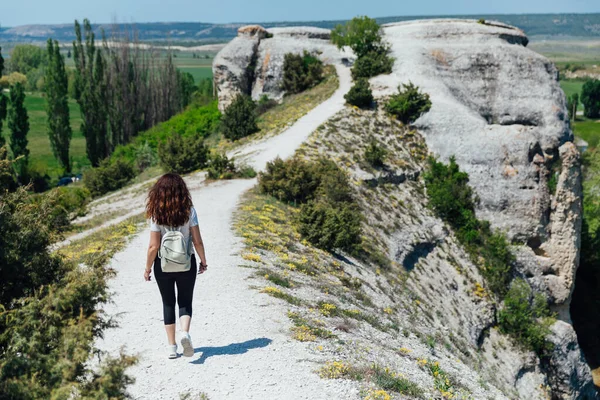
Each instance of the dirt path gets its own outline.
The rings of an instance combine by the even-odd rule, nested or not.
[[[192,188],[193,201],[199,214],[201,231],[205,240],[209,269],[206,274],[198,278],[194,297],[194,316],[191,333],[196,351],[195,357],[168,360],[164,354],[165,336],[162,323],[162,307],[158,290],[154,282],[145,283],[142,279],[148,235],[148,228],[135,237],[124,251],[114,257],[112,265],[119,274],[110,283],[114,303],[104,309],[108,314],[117,317],[120,327],[108,330],[98,346],[102,349],[116,354],[123,345],[128,353],[138,354],[140,363],[129,371],[137,380],[130,390],[135,399],[178,399],[181,393],[190,392],[193,396],[204,391],[212,400],[229,399],[358,399],[358,391],[353,383],[320,379],[313,371],[325,358],[315,351],[310,351],[309,345],[292,340],[288,335],[290,324],[286,314],[287,307],[276,300],[248,287],[247,279],[253,271],[239,266],[245,263],[239,255],[243,243],[232,232],[232,216],[241,195],[255,184],[255,180],[234,180]],[[281,135],[244,148],[241,152],[258,171],[264,169],[266,162],[277,156],[288,157],[318,127],[343,107],[343,95],[350,89],[350,74],[347,68],[339,66],[340,86],[334,95],[299,120]]]

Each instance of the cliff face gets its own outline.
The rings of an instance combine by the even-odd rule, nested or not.
[[[393,305],[399,321],[409,321],[417,336],[426,335],[446,338],[447,360],[457,356],[472,370],[459,372],[493,385],[510,398],[541,399],[550,393],[554,399],[595,398],[590,373],[578,345],[568,312],[579,255],[581,224],[581,185],[580,162],[566,114],[564,95],[558,84],[556,68],[545,58],[526,48],[528,40],[521,30],[504,25],[462,20],[427,20],[387,25],[383,29],[395,61],[393,73],[370,79],[374,94],[379,99],[396,91],[399,84],[411,81],[431,96],[432,110],[416,121],[417,134],[388,122],[380,111],[343,111],[316,133],[304,154],[325,154],[345,167],[356,181],[378,180],[377,176],[363,169],[355,160],[361,158],[370,135],[387,144],[392,155],[400,160],[390,180],[392,189],[356,192],[368,220],[365,229],[395,266],[408,272],[408,279],[400,291],[393,278],[381,279],[362,270],[355,259],[348,273],[369,283],[369,294],[380,309]],[[446,226],[427,209],[427,201],[418,177],[424,165],[417,156],[422,147],[446,161],[453,155],[462,169],[469,174],[470,182],[479,198],[477,216],[508,235],[517,258],[516,274],[527,280],[535,290],[546,294],[560,318],[552,328],[553,354],[542,364],[534,354],[522,350],[494,328],[496,304],[478,289],[485,284],[476,269]],[[279,99],[283,57],[286,52],[319,51],[325,61],[341,63],[344,56],[322,37],[309,37],[304,27],[294,34],[294,28],[254,42],[255,66],[252,84],[238,86],[249,57],[234,57],[243,38],[238,37],[214,60],[215,80],[221,108],[227,105],[235,91],[245,90],[256,98],[263,93]],[[496,390],[484,391],[465,384],[472,393],[500,398]],[[378,332],[376,347],[384,354],[387,350]],[[400,346],[404,339],[391,336],[385,340]],[[414,317],[417,307],[426,317]]]

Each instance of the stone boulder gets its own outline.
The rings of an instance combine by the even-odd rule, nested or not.
[[[301,54],[306,51],[320,58],[326,64],[341,64],[344,57],[351,57],[351,53],[343,53],[330,43],[330,30],[310,27],[273,28],[266,30],[258,26],[248,26],[239,29],[238,36],[219,52],[213,63],[214,86],[219,100],[219,108],[222,112],[240,92],[250,95],[256,100],[265,95],[274,100],[281,100],[285,94],[281,87],[283,72],[284,57],[286,53]]]

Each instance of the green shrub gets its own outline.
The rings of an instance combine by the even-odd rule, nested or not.
[[[385,158],[387,154],[387,152],[383,146],[379,145],[375,139],[372,139],[369,145],[366,149],[364,155],[365,159],[371,166],[375,168],[379,168],[383,167],[385,162]]]
[[[211,179],[231,179],[235,175],[236,169],[233,159],[228,159],[226,155],[217,153],[211,156],[208,169],[208,177]]]
[[[367,108],[371,106],[374,100],[370,86],[369,81],[364,78],[359,78],[355,83],[349,91],[344,97],[347,103],[361,108]]]
[[[250,135],[258,131],[259,129],[257,125],[256,105],[252,99],[248,96],[243,94],[239,94],[229,107],[225,111],[221,119],[221,131],[224,137],[233,141]]]
[[[236,166],[233,158],[229,159],[225,154],[214,153],[210,158],[208,170],[208,179],[224,179],[245,178],[247,179],[256,177],[257,175],[256,171],[251,166]]]
[[[94,198],[102,195],[111,191],[117,190],[125,186],[130,180],[136,176],[133,166],[129,163],[118,159],[111,163],[109,159],[105,159],[100,163],[99,167],[90,169],[85,172],[83,178],[84,184]]]
[[[158,155],[161,165],[166,172],[174,172],[180,174],[188,173],[206,167],[209,153],[208,147],[204,145],[204,140],[201,136],[195,137],[189,137],[183,138],[180,134],[174,133],[166,142],[159,144]]]
[[[53,241],[53,224],[57,192],[32,202],[30,196],[22,187],[13,193],[0,193],[0,260],[0,304],[9,309],[15,306],[14,302],[19,298],[33,295],[35,290],[41,286],[57,282],[65,268],[57,254],[48,254],[47,249]],[[3,349],[0,345],[0,356]]]
[[[259,99],[257,104],[256,111],[257,115],[261,115],[263,114],[270,109],[278,105],[277,101],[273,99],[271,99],[265,94],[263,94]]]
[[[537,294],[533,296],[531,286],[524,280],[519,278],[514,280],[504,300],[504,306],[498,313],[498,323],[501,331],[512,336],[521,344],[528,349],[532,350],[542,357],[548,355],[553,349],[553,344],[546,339],[550,332],[550,326],[553,324],[554,320],[549,310],[546,298],[541,294]]]
[[[477,200],[472,189],[468,184],[468,174],[460,170],[453,156],[448,166],[431,158],[429,160],[429,168],[424,177],[430,207],[435,211],[438,216],[452,227],[458,239],[469,253],[474,263],[478,265],[490,289],[501,297],[507,292],[511,277],[512,266],[514,262],[514,257],[509,249],[509,244],[502,233],[492,233],[488,221],[478,221],[475,214],[475,207]]]
[[[316,246],[325,250],[331,251],[337,248],[351,252],[355,250],[360,241],[361,225],[361,215],[358,207],[354,204],[341,202],[336,204],[325,201],[311,201],[301,206],[299,217],[299,231],[307,240]]]
[[[272,195],[281,201],[299,203],[303,203],[313,197],[314,193],[318,186],[320,181],[316,170],[312,164],[299,158],[295,157],[284,161],[279,157],[274,160],[267,163],[265,171],[259,174],[258,184],[261,192]]]
[[[151,147],[147,141],[135,149],[135,163],[137,171],[140,173],[150,167],[154,166],[158,164],[158,157],[155,150]]]
[[[486,20],[484,18],[480,18],[477,22],[479,24],[486,24]]]
[[[84,268],[49,250],[54,234],[47,224],[49,211],[54,208],[49,197],[42,198],[40,202],[32,201],[24,189],[20,189],[15,193],[0,197],[0,228],[3,233],[0,238],[0,309],[0,397],[4,399],[65,399],[73,397],[74,390],[84,398],[106,399],[111,398],[126,398],[126,385],[132,381],[125,374],[125,369],[134,363],[135,359],[123,355],[119,358],[106,357],[97,371],[92,371],[89,363],[95,340],[101,336],[103,330],[111,324],[99,311],[101,305],[108,301],[107,278],[112,272],[103,266],[107,256],[102,256]]]
[[[403,123],[408,124],[413,122],[423,114],[429,111],[431,107],[431,102],[428,94],[420,92],[418,87],[409,82],[409,84],[403,84],[398,89],[399,93],[391,96],[391,98],[385,106],[385,110],[392,115],[393,115]]]
[[[2,194],[6,191],[13,191],[16,189],[17,185],[15,170],[13,165],[14,161],[9,158],[8,151],[8,147],[9,146],[5,145],[0,148],[0,194]]]
[[[297,54],[289,53],[285,54],[284,59],[282,88],[289,94],[300,93],[318,84],[323,78],[323,63],[316,57],[311,55],[305,50],[302,56]]]
[[[382,74],[388,74],[392,72],[394,61],[394,59],[388,56],[387,52],[377,52],[373,51],[357,59],[354,64],[351,71],[353,79],[367,78]]]
[[[600,80],[587,80],[582,87],[581,96],[581,102],[584,106],[584,113],[585,117],[590,118],[600,118]]]

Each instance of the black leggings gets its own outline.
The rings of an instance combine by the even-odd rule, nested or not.
[[[175,324],[176,319],[175,310],[176,301],[175,288],[175,284],[177,287],[177,303],[179,306],[179,317],[186,315],[192,317],[192,308],[193,292],[196,280],[197,266],[195,255],[191,256],[191,267],[189,271],[183,272],[166,273],[162,271],[160,259],[157,257],[154,262],[154,274],[162,297],[164,322],[165,325]]]

